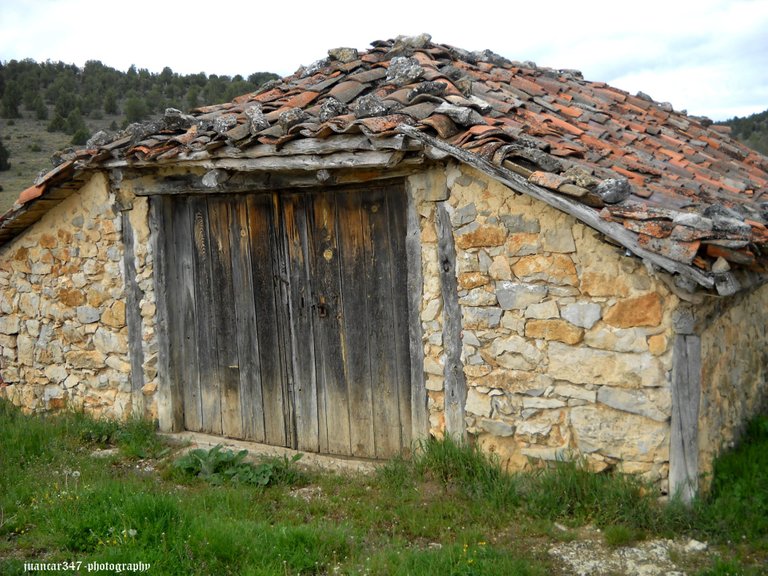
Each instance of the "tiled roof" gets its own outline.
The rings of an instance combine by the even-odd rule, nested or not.
[[[77,172],[117,158],[135,164],[180,162],[192,158],[231,156],[262,146],[278,148],[296,139],[328,139],[340,134],[361,134],[373,140],[406,134],[412,139],[436,143],[454,157],[476,159],[480,166],[495,166],[514,176],[513,181],[581,205],[601,221],[623,226],[630,241],[618,240],[637,253],[657,254],[695,272],[700,284],[713,288],[715,276],[736,268],[762,276],[767,261],[761,254],[768,240],[768,196],[768,159],[730,138],[727,132],[707,119],[688,116],[641,93],[635,96],[600,82],[586,81],[578,71],[541,68],[532,63],[512,62],[489,51],[472,52],[432,43],[427,35],[376,42],[364,54],[350,48],[330,50],[328,57],[232,102],[199,108],[188,114],[168,110],[163,121],[136,126],[113,138],[96,138],[86,151],[81,151],[22,194],[15,208],[0,218],[0,242],[4,242],[3,228],[13,229],[16,213],[32,201],[44,200],[49,191]]]

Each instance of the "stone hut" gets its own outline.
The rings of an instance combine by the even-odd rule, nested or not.
[[[577,70],[556,70],[434,43],[425,35],[373,43],[368,52],[345,48],[251,94],[186,113],[168,109],[161,120],[132,126],[118,135],[99,134],[25,191],[0,221],[0,394],[33,413],[75,407],[108,417],[145,416],[167,431],[191,430],[339,456],[388,458],[428,434],[471,438],[515,470],[536,461],[582,456],[594,470],[616,469],[655,481],[662,492],[691,495],[716,454],[736,440],[745,421],[764,406],[766,397],[766,265],[768,159],[732,140],[722,128],[653,100],[584,79]]]

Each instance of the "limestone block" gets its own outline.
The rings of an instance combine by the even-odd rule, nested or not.
[[[489,275],[495,280],[510,280],[512,277],[512,271],[508,260],[504,255],[500,255],[493,258],[493,263],[489,266],[488,271]]]
[[[570,226],[566,225],[564,219],[558,219],[558,221],[553,227],[546,227],[544,232],[541,236],[541,244],[542,250],[546,252],[563,253],[571,253],[576,251],[576,248]]]
[[[516,335],[513,335],[505,338],[500,337],[494,340],[488,348],[489,354],[493,357],[497,357],[505,353],[519,354],[529,363],[535,365],[539,364],[543,358],[543,354],[539,349],[524,338]]]
[[[583,294],[591,296],[604,297],[614,296],[625,297],[630,293],[630,287],[627,282],[626,277],[617,273],[615,275],[610,273],[589,270],[582,273],[580,280],[580,287]]]
[[[491,413],[491,397],[486,394],[479,393],[475,388],[469,388],[467,394],[466,406],[465,407],[466,412],[481,416],[489,417]]]
[[[17,339],[17,354],[19,365],[34,366],[35,357],[35,339],[29,336],[20,334]]]
[[[552,300],[547,300],[547,301],[532,304],[526,307],[524,316],[525,318],[542,320],[547,319],[559,318],[560,312],[556,301]]]
[[[546,389],[552,384],[552,380],[549,376],[531,371],[519,370],[510,370],[496,369],[485,376],[477,380],[477,384],[486,386],[493,389],[501,390],[512,393],[522,393],[531,389]]]
[[[597,401],[615,409],[643,416],[661,422],[667,421],[671,414],[671,397],[667,389],[656,389],[630,390],[607,386],[602,386],[597,393]]]
[[[562,254],[537,255],[525,256],[512,266],[513,272],[517,278],[526,282],[545,281],[554,284],[577,286],[578,280],[575,265],[569,256]]]
[[[444,372],[444,369],[441,363],[437,360],[431,357],[426,357],[424,360],[424,369],[425,373],[433,375],[443,376]]]
[[[477,336],[476,332],[469,330],[464,330],[462,333],[462,341],[464,345],[476,347],[480,347],[481,343]]]
[[[552,429],[553,423],[545,420],[526,420],[518,422],[516,431],[519,436],[536,437],[545,437],[549,435]]]
[[[500,324],[511,332],[521,336],[524,335],[525,323],[525,319],[520,317],[512,311],[505,311]]]
[[[19,302],[19,309],[25,318],[33,318],[38,315],[40,306],[40,298],[38,294],[34,293],[26,293],[20,295]]]
[[[601,325],[586,333],[584,340],[588,346],[605,350],[612,350],[620,352],[644,352],[648,350],[645,332],[642,328],[632,328],[624,329],[616,328],[606,325]]]
[[[481,418],[479,422],[479,427],[483,430],[494,436],[501,437],[505,437],[514,436],[516,428],[513,424],[500,420],[494,420],[486,418]]]
[[[49,385],[44,388],[43,397],[44,403],[49,404],[53,400],[63,398],[64,394],[64,390],[60,386],[56,385]]]
[[[495,246],[503,245],[507,236],[506,231],[503,227],[492,225],[479,225],[475,222],[456,231],[456,245],[459,249],[466,250],[472,248]]]
[[[0,292],[0,313],[5,314],[13,314],[16,310],[16,306],[14,302],[16,294],[16,291],[12,290],[5,290],[4,292]]]
[[[539,234],[535,233],[511,233],[505,245],[506,253],[511,256],[526,256],[539,253],[542,249]]]
[[[668,340],[665,334],[658,334],[649,337],[647,341],[649,351],[654,355],[658,356],[664,354],[668,347]]]
[[[488,274],[490,267],[492,264],[492,259],[486,250],[483,249],[478,251],[479,270],[483,273]]]
[[[526,322],[525,335],[529,338],[560,341],[571,345],[579,343],[582,339],[583,335],[583,330],[562,319],[549,319],[539,320],[533,319]]]
[[[497,307],[467,307],[462,309],[463,327],[471,329],[484,328],[493,328],[499,325],[502,313],[501,309]]]
[[[83,304],[86,302],[86,298],[84,294],[81,290],[73,288],[62,288],[57,291],[56,298],[58,302],[65,306],[74,308]]]
[[[566,446],[567,447],[530,447],[521,449],[521,453],[527,457],[535,459],[556,462],[562,462],[569,461],[572,457],[572,450]]]
[[[131,365],[119,356],[113,355],[112,356],[108,356],[104,363],[105,365],[122,374],[129,374],[131,370]]]
[[[567,403],[555,398],[531,397],[524,397],[522,400],[524,409],[553,409],[565,407]]]
[[[88,290],[86,296],[86,300],[89,306],[95,307],[99,307],[109,298],[108,294],[101,290],[97,288],[92,288]]]
[[[497,302],[496,294],[492,291],[481,287],[470,290],[466,295],[459,298],[459,303],[464,306],[494,306]]]
[[[76,308],[77,320],[83,324],[89,324],[94,323],[99,321],[101,314],[99,309],[88,306],[79,306]]]
[[[663,365],[658,358],[648,353],[636,354],[599,350],[586,347],[573,347],[554,341],[549,343],[549,359],[548,374],[557,380],[563,380],[576,384],[603,384],[629,388],[665,386],[667,381]]]
[[[31,337],[35,337],[39,336],[40,332],[40,321],[35,319],[25,320],[25,325],[27,332]]]
[[[496,283],[496,295],[500,306],[503,310],[520,309],[526,309],[529,305],[541,302],[547,296],[548,290],[547,286],[535,284],[526,284],[507,281],[501,281]]]
[[[452,211],[450,215],[450,219],[453,227],[460,227],[474,222],[477,216],[477,209],[475,203],[472,202]]]
[[[459,252],[457,255],[457,272],[460,274],[471,272],[479,272],[480,270],[479,260],[477,254],[469,252]]]
[[[4,366],[0,371],[0,377],[4,383],[11,384],[20,382],[20,375],[18,367],[14,366]]]
[[[126,336],[120,332],[116,332],[100,326],[95,332],[93,336],[93,343],[96,349],[106,355],[111,353],[124,354],[128,353],[128,345]]]
[[[559,383],[553,386],[553,393],[558,396],[565,398],[578,400],[595,403],[597,399],[597,390],[590,390],[583,386],[579,386],[566,384],[561,384]]]
[[[511,370],[519,370],[524,371],[534,369],[535,365],[527,360],[522,355],[514,353],[503,353],[494,359],[495,363],[504,368]]]
[[[125,303],[121,300],[117,300],[109,307],[104,310],[101,317],[101,322],[106,325],[117,328],[121,328],[126,325],[125,308]]]
[[[583,328],[591,329],[597,321],[599,321],[602,315],[602,310],[599,304],[592,302],[576,302],[563,307],[561,313],[562,317],[569,321],[570,323]]]
[[[482,286],[487,285],[490,281],[487,275],[474,271],[476,272],[467,272],[459,274],[458,279],[458,288],[465,290],[470,290]]]
[[[599,452],[606,456],[625,461],[652,462],[668,461],[669,455],[669,428],[667,424],[636,415],[616,410],[598,404],[575,407],[570,410],[570,422],[577,449],[583,453]]]
[[[71,389],[76,387],[79,385],[80,381],[79,377],[75,374],[71,374],[66,377],[63,384],[66,389]]]
[[[638,297],[628,298],[619,301],[613,306],[606,311],[603,320],[609,324],[621,328],[626,328],[640,326],[657,326],[661,323],[663,311],[661,298],[658,293],[653,292]]]
[[[425,386],[427,390],[434,391],[442,391],[444,388],[444,378],[441,376],[429,375],[426,380]]]
[[[69,374],[67,370],[64,366],[58,365],[49,365],[43,371],[47,379],[50,381],[58,383],[62,382],[66,379]]]
[[[540,231],[540,225],[538,220],[533,217],[529,218],[524,214],[503,214],[499,218],[510,233],[525,233],[538,234]]]
[[[105,364],[105,357],[103,353],[97,350],[88,351],[80,350],[74,350],[64,354],[66,362],[74,368],[79,369],[90,369],[97,370],[103,368]]]
[[[17,315],[5,315],[0,317],[0,334],[11,335],[19,333],[21,325],[21,318]]]
[[[424,322],[429,322],[434,320],[440,312],[442,305],[442,300],[437,298],[432,300],[426,305],[422,311],[421,316],[421,320]]]

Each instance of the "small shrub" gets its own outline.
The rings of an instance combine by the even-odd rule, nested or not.
[[[756,568],[750,568],[735,560],[724,560],[718,557],[711,567],[697,573],[697,576],[758,576],[764,573]]]
[[[214,485],[219,485],[229,482],[263,487],[272,484],[296,484],[302,477],[301,473],[292,465],[302,457],[300,453],[289,459],[288,457],[268,459],[256,464],[243,461],[248,453],[246,449],[236,453],[231,450],[223,450],[221,445],[217,445],[209,450],[195,449],[189,452],[174,463],[174,467],[185,475],[201,478]]]
[[[606,545],[613,548],[620,547],[629,546],[642,539],[643,534],[636,529],[625,525],[611,525],[605,527],[603,531],[603,535]]]
[[[600,526],[621,524],[643,530],[657,526],[661,511],[652,495],[653,491],[646,488],[637,478],[616,474],[590,472],[582,461],[558,462],[551,466],[521,475],[524,507],[531,516],[553,520],[571,520],[577,523],[593,522]]]

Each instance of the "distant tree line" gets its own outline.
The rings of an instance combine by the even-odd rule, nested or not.
[[[0,117],[7,119],[21,118],[23,109],[46,123],[49,132],[59,131],[73,136],[72,144],[83,145],[90,136],[85,119],[103,119],[105,115],[121,116],[121,122],[115,122],[114,128],[141,121],[172,107],[186,110],[202,105],[229,101],[239,95],[254,91],[261,85],[278,76],[268,72],[257,72],[245,78],[240,75],[230,76],[201,73],[183,76],[166,67],[158,74],[132,66],[124,73],[92,59],[81,68],[75,65],[49,61],[38,63],[31,59],[20,60],[0,61]],[[0,149],[0,164],[3,155]]]
[[[733,136],[748,146],[760,152],[765,155],[768,155],[768,110],[745,117],[735,117],[722,123],[731,127]]]

